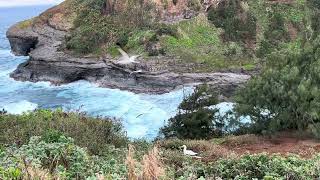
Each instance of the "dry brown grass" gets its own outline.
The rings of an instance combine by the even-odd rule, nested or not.
[[[128,180],[137,180],[138,178],[137,174],[136,173],[136,166],[137,162],[134,157],[134,155],[135,151],[134,146],[130,145],[129,144],[128,151],[126,158],[126,164],[128,171]]]
[[[264,139],[256,135],[250,134],[246,134],[248,135],[234,136],[228,136],[223,139],[222,143],[223,145],[227,145],[229,147],[235,147],[243,145],[259,144],[260,143],[263,141],[264,141]]]
[[[21,165],[21,169],[23,173],[23,175],[22,180],[62,180],[65,178],[62,178],[57,175],[51,174],[48,170],[39,168],[31,165],[25,162],[27,161],[23,160],[24,162],[22,166]]]
[[[19,23],[17,26],[19,29],[26,29],[32,26],[33,24],[33,19],[27,19],[29,20],[25,20]]]
[[[35,180],[33,179],[42,180],[58,180],[61,178],[51,176],[49,172],[45,170],[29,166],[26,170],[27,174],[23,179],[26,180]]]
[[[161,179],[161,177],[165,176],[165,170],[161,161],[158,148],[156,146],[147,153],[149,154],[144,155],[141,162],[139,162],[134,158],[135,154],[135,148],[131,145],[129,145],[129,147],[126,159],[126,163],[128,171],[128,180],[156,180]],[[137,169],[141,164],[141,169],[137,173]]]
[[[159,179],[163,176],[165,175],[165,171],[163,167],[163,165],[160,159],[158,147],[157,149],[156,145],[153,149],[148,152],[148,154],[144,155],[142,161],[142,179],[145,180],[155,180]]]
[[[99,180],[106,180],[105,176],[100,174],[96,174],[96,179]]]
[[[169,163],[170,164],[172,163],[178,165],[176,166],[180,166],[185,159],[184,160],[185,157],[182,152],[181,146],[186,145],[188,149],[192,150],[198,153],[200,157],[203,157],[199,160],[206,162],[210,162],[215,161],[221,158],[225,158],[231,156],[235,154],[222,145],[216,144],[212,141],[202,140],[188,140],[170,139],[172,140],[167,140],[159,143],[162,148],[165,149],[166,153],[165,161]]]

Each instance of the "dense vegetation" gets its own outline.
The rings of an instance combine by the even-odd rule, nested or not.
[[[204,71],[219,70],[227,68],[231,69],[240,67],[246,70],[252,70],[266,58],[271,52],[291,50],[295,48],[301,49],[299,45],[303,39],[317,33],[318,16],[317,2],[310,0],[294,0],[289,2],[261,0],[223,0],[216,6],[212,6],[205,11],[203,2],[198,0],[187,0],[187,8],[196,14],[190,19],[179,19],[165,24],[165,19],[175,14],[161,15],[170,9],[170,2],[159,4],[154,1],[147,1],[129,0],[121,2],[109,0],[73,0],[73,6],[77,7],[74,25],[71,35],[67,40],[67,48],[81,54],[93,53],[101,55],[106,53],[114,56],[119,55],[115,48],[119,46],[130,52],[142,54],[146,56],[165,55],[173,56],[187,62],[205,63],[207,68],[198,69]],[[178,10],[183,7],[176,7]],[[311,25],[314,30],[310,29]]]
[[[308,1],[308,4],[313,10],[311,14],[310,30],[304,32],[304,36],[301,40],[297,40],[289,49],[280,51],[274,51],[268,56],[266,66],[260,75],[252,79],[240,92],[237,99],[237,110],[240,115],[249,115],[253,121],[255,132],[261,132],[265,130],[270,131],[275,131],[292,129],[312,132],[316,137],[320,137],[319,134],[319,106],[320,102],[319,97],[319,47],[319,31],[318,27],[319,19],[317,15],[319,11],[319,4],[314,1]]]
[[[246,84],[245,88],[241,89],[235,99],[237,106],[233,115],[228,116],[228,121],[237,121],[241,124],[240,118],[248,115],[253,123],[248,126],[245,124],[240,126],[236,133],[266,133],[271,134],[276,131],[297,130],[313,134],[316,137],[320,137],[319,90],[319,44],[320,40],[319,33],[319,3],[316,1],[290,1],[290,3],[268,2],[262,0],[256,1],[242,1],[231,0],[224,1],[218,5],[217,9],[210,9],[208,15],[208,19],[214,23],[215,27],[219,27],[224,29],[223,35],[225,40],[244,44],[253,39],[257,40],[257,47],[256,56],[263,58],[265,63],[261,74],[253,78]],[[211,137],[218,130],[225,126],[226,121],[215,117],[214,110],[209,108],[218,102],[205,103],[216,94],[210,91],[200,92],[198,90],[182,104],[190,106],[191,108],[180,106],[180,113],[175,117],[169,120],[169,125],[162,129],[162,133],[167,137],[172,136],[182,138],[202,138]],[[235,17],[236,14],[245,16],[247,20],[241,23],[241,16]],[[260,30],[256,31],[255,27],[257,22]],[[200,105],[200,107],[193,107],[196,105]],[[219,128],[216,123],[221,124]],[[205,133],[196,132],[200,130]],[[250,10],[250,6],[255,8]]]
[[[215,7],[209,7],[205,13],[202,9],[202,1],[193,0],[188,1],[188,8],[196,12],[196,16],[180,21],[162,23],[157,7],[153,1],[129,0],[119,4],[119,1],[91,0],[72,0],[77,15],[72,31],[66,42],[66,48],[79,54],[86,54],[90,53],[98,55],[110,54],[116,57],[118,45],[129,52],[142,53],[146,56],[168,55],[180,58],[187,62],[204,63],[206,68],[200,70],[211,71],[215,69],[240,67],[246,70],[254,69],[257,64],[264,65],[261,73],[248,82],[244,88],[240,89],[235,99],[236,103],[235,111],[223,117],[219,116],[214,106],[218,103],[217,94],[207,86],[200,86],[182,102],[178,109],[178,114],[169,120],[167,125],[161,129],[160,141],[150,142],[128,140],[119,121],[99,117],[93,118],[80,113],[66,113],[62,111],[39,110],[21,115],[12,115],[0,112],[0,179],[150,179],[267,179],[320,179],[320,155],[304,158],[294,155],[283,156],[279,155],[255,154],[238,155],[223,149],[214,137],[223,137],[232,133],[273,134],[278,131],[295,130],[311,132],[315,137],[320,137],[320,68],[319,54],[320,50],[320,4],[318,0],[273,1],[263,0],[224,0]],[[183,155],[179,147],[183,144],[206,151],[205,158],[196,160]],[[253,123],[242,125],[238,118],[248,115]],[[226,128],[231,122],[237,125],[229,132]],[[191,141],[182,139],[207,139],[207,141]]]
[[[235,69],[242,68],[246,70],[253,70],[257,64],[261,64],[265,58],[273,51],[282,51],[288,49],[296,48],[302,38],[311,34],[309,26],[317,26],[317,2],[301,0],[287,3],[281,1],[255,0],[223,0],[215,6],[205,9],[204,2],[197,0],[187,0],[186,7],[174,7],[181,11],[185,8],[195,14],[189,19],[182,19],[177,15],[169,13],[171,6],[179,2],[150,1],[128,0],[122,2],[109,0],[68,0],[76,13],[74,24],[70,37],[67,37],[66,48],[79,54],[92,54],[101,55],[110,54],[114,57],[118,55],[116,48],[119,46],[132,53],[144,54],[146,58],[150,56],[164,55],[182,59],[185,62],[205,63],[207,66],[201,68],[196,71],[208,71],[226,69]],[[180,18],[166,22],[172,15]]]
[[[154,20],[151,17],[151,13],[154,12],[152,4],[146,4],[139,1],[128,1],[123,10],[117,12],[113,11],[106,14],[105,10],[106,2],[105,0],[79,0],[72,3],[77,7],[77,17],[74,22],[74,27],[75,29],[67,41],[67,48],[72,49],[78,53],[91,53],[95,51],[103,51],[112,51],[112,47],[116,45],[123,46],[127,45],[131,32],[139,32],[140,30],[149,29]]]
[[[38,110],[32,113],[27,113],[19,116],[15,115],[5,114],[5,113],[0,116],[0,145],[13,144],[21,145],[25,144],[34,136],[41,136],[45,138],[58,138],[63,135],[74,139],[75,144],[79,145],[79,146],[88,148],[91,153],[98,154],[103,152],[107,148],[105,144],[110,144],[116,147],[125,147],[128,141],[124,134],[121,123],[116,120],[111,120],[103,118],[96,118],[90,117],[84,114],[74,113],[66,113],[61,110],[52,111],[48,110]]]
[[[238,156],[223,149],[218,143],[224,140],[202,141],[166,140],[154,143],[150,143],[143,141],[138,141],[130,142],[129,149],[127,146],[115,147],[114,144],[118,144],[118,139],[109,139],[109,141],[105,141],[96,130],[101,128],[101,123],[92,123],[90,127],[85,129],[91,133],[88,138],[81,134],[77,134],[83,138],[83,140],[76,137],[72,138],[68,137],[62,134],[73,135],[63,128],[58,131],[47,130],[40,136],[32,136],[39,133],[34,126],[35,132],[30,129],[31,124],[35,122],[35,118],[42,128],[52,126],[52,122],[56,117],[61,118],[62,112],[41,111],[37,111],[18,116],[2,114],[0,121],[2,125],[7,124],[5,134],[2,127],[1,137],[5,135],[6,138],[0,140],[2,146],[0,149],[0,179],[9,179],[127,179],[134,180],[142,178],[147,180],[156,179],[212,179],[216,178],[229,179],[250,179],[254,178],[263,179],[316,179],[320,177],[319,170],[320,157],[316,156],[306,159],[293,155],[285,157],[278,155],[271,155],[263,154]],[[208,154],[201,154],[208,158],[206,161],[196,160],[182,154],[179,148],[183,144],[205,150]],[[81,120],[85,116],[75,113],[65,113],[64,125],[68,130],[68,123],[86,121],[90,120]],[[30,140],[17,143],[16,141],[9,142],[8,139],[16,139],[16,134],[25,134],[27,129],[29,129]],[[114,133],[126,140],[124,135],[120,133],[112,131],[103,137],[114,137]],[[103,149],[98,155],[86,148],[86,145],[92,149]],[[106,120],[109,125],[118,128],[118,124],[113,124]],[[16,131],[14,134],[7,134],[12,129]],[[57,126],[62,127],[63,125],[59,121]],[[247,137],[243,142],[250,142]],[[9,126],[15,126],[20,128],[11,128]],[[10,124],[9,117],[14,123]],[[75,127],[72,131],[79,131]],[[78,120],[70,119],[70,116]],[[100,141],[100,144],[93,142]],[[49,119],[48,116],[54,116]],[[99,122],[99,119],[93,120]],[[239,143],[240,139],[235,141]]]

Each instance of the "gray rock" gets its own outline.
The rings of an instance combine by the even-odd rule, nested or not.
[[[115,88],[141,93],[165,93],[186,85],[193,85],[203,83],[208,83],[227,96],[231,94],[236,87],[246,82],[251,76],[243,74],[227,73],[178,73],[172,70],[176,66],[173,60],[158,59],[146,61],[139,59],[141,63],[130,67],[124,67],[116,64],[113,59],[109,58],[79,57],[75,57],[65,52],[58,50],[68,32],[58,30],[48,25],[43,25],[21,30],[14,26],[7,31],[7,36],[10,42],[13,52],[18,55],[29,55],[30,59],[26,62],[21,64],[11,75],[15,80],[36,82],[39,81],[49,81],[57,85],[72,82],[79,80],[86,80],[98,84],[102,87]],[[140,73],[133,73],[137,71]]]
[[[9,40],[11,47],[12,51],[15,55],[26,56],[27,56],[32,49],[34,49],[38,42],[38,38],[35,33],[30,33],[30,30],[32,29],[19,30],[16,26],[12,26],[7,32],[7,36]]]

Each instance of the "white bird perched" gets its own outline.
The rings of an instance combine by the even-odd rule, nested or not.
[[[135,61],[140,55],[131,56],[131,57],[123,50],[120,48],[118,48],[118,50],[121,54],[122,56],[118,62],[115,63],[120,64],[127,64],[136,63],[140,63]]]
[[[187,150],[187,146],[185,145],[181,146],[183,147],[183,151],[184,155],[197,156],[195,155],[199,154],[191,150]]]

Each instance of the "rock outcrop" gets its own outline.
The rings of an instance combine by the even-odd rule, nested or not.
[[[17,25],[10,28],[6,34],[10,42],[13,53],[17,55],[29,55],[30,59],[19,66],[11,75],[15,80],[36,82],[39,81],[49,81],[55,84],[69,83],[79,80],[87,80],[98,84],[103,87],[123,89],[139,93],[164,93],[185,85],[201,83],[207,83],[211,84],[224,92],[231,92],[234,88],[248,80],[250,76],[245,74],[231,73],[187,73],[187,67],[182,67],[176,66],[175,60],[167,57],[144,60],[139,58],[140,64],[129,67],[117,65],[113,62],[117,60],[110,57],[99,58],[93,57],[77,57],[60,49],[68,33],[68,29],[59,27],[56,22],[51,19],[28,27],[21,28]],[[180,68],[185,68],[185,71],[174,71]]]
[[[11,45],[12,51],[15,55],[22,56],[27,56],[30,52],[33,48],[34,49],[38,42],[38,38],[35,34],[31,33],[31,34],[27,31],[21,31],[17,28],[19,27],[12,27],[7,33],[7,37],[11,37],[9,39],[9,41]]]

